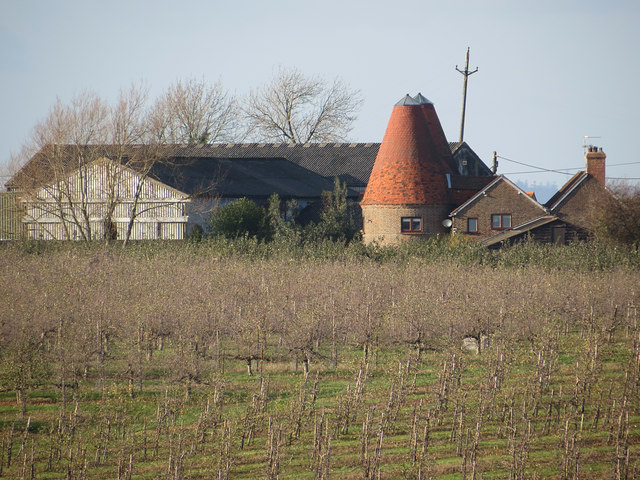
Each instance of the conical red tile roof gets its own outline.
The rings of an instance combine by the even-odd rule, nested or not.
[[[451,153],[433,104],[419,94],[415,99],[407,95],[394,106],[383,140],[376,158],[362,202],[365,205],[422,205],[426,204],[441,205],[449,203],[446,174],[453,173],[449,166],[451,161]]]

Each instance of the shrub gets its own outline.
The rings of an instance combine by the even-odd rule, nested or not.
[[[285,213],[283,216],[282,207],[282,203],[277,193],[273,193],[269,198],[269,203],[267,211],[268,220],[271,226],[274,239],[281,239],[297,240],[300,230],[295,223],[295,217],[297,213],[297,203],[294,199],[285,203]],[[288,221],[285,216],[289,218]]]
[[[258,240],[270,240],[273,235],[273,229],[269,222],[265,209],[245,198],[242,198],[217,209],[210,217],[209,223],[212,234],[224,236],[229,239],[234,239],[242,237],[255,238]]]
[[[341,183],[338,178],[335,178],[333,191],[322,191],[322,210],[320,214],[320,220],[318,224],[310,224],[305,228],[304,233],[307,240],[314,242],[322,241],[324,239],[328,239],[336,242],[349,242],[356,239],[359,233],[353,217],[353,207],[349,202],[347,198],[347,188],[346,183]]]
[[[195,224],[191,230],[186,239],[192,242],[199,242],[203,239],[204,235],[204,231],[203,227],[199,224]]]

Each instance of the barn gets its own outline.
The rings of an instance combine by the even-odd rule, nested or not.
[[[167,239],[183,239],[186,232],[188,195],[107,158],[103,158],[81,166],[53,182],[41,185],[35,189],[17,192],[23,207],[23,221],[27,238],[43,240],[72,240],[121,239],[128,238],[134,240]]]

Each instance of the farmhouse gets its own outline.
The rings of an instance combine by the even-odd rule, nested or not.
[[[12,226],[5,238],[15,238],[19,233],[31,239],[183,239],[194,224],[202,224],[215,206],[245,197],[265,206],[272,193],[277,193],[282,201],[295,201],[301,218],[312,218],[319,207],[323,191],[332,190],[336,178],[346,184],[348,200],[360,207],[364,242],[385,245],[409,242],[448,233],[465,236],[486,246],[497,246],[526,234],[541,241],[563,243],[587,237],[593,229],[591,211],[602,197],[610,194],[604,189],[605,154],[594,147],[587,154],[587,171],[579,172],[544,205],[503,176],[495,174],[496,166],[490,169],[465,142],[447,142],[433,103],[420,94],[413,97],[406,95],[393,108],[382,143],[256,144],[170,145],[117,147],[113,145],[48,145],[34,155],[6,185],[11,197],[2,202],[20,207],[19,217],[13,208],[12,220],[1,224]],[[16,232],[16,218],[22,218],[22,232]]]
[[[499,177],[476,195],[451,213],[454,231],[467,235],[488,247],[496,247],[506,243],[510,243],[526,235],[539,242],[565,244],[575,241],[588,239],[596,227],[595,220],[599,209],[612,194],[605,187],[605,164],[606,156],[602,150],[596,147],[589,147],[586,157],[586,170],[578,172],[567,182],[543,206],[503,176]]]
[[[467,234],[475,240],[482,241],[493,237],[500,232],[512,230],[514,226],[522,224],[536,218],[548,215],[547,209],[503,175],[499,175],[484,188],[468,200],[451,212],[452,224],[453,231]]]

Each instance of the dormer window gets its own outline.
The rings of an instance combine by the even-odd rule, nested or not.
[[[401,217],[401,233],[422,233],[422,221],[421,217]]]
[[[503,230],[511,228],[511,214],[491,214],[491,221],[492,229],[497,230]]]

